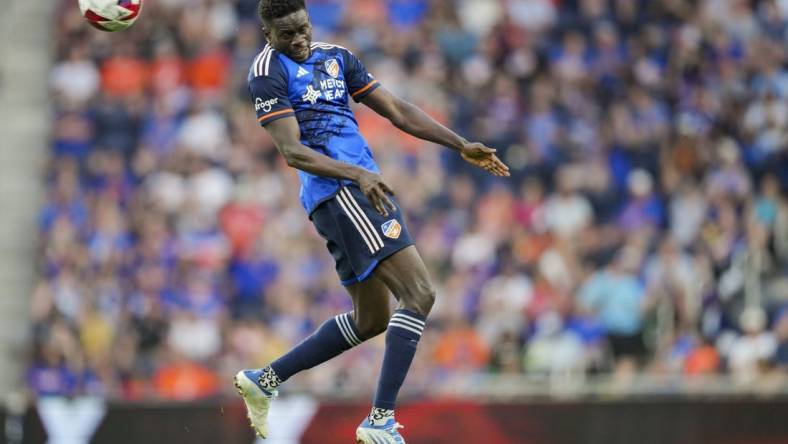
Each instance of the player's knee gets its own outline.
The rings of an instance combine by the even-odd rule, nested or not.
[[[436,296],[436,292],[430,283],[426,283],[417,286],[416,291],[409,292],[409,296],[402,301],[405,308],[413,311],[423,316],[427,316],[429,313],[435,301]]]
[[[388,316],[362,316],[357,319],[356,326],[357,328],[362,340],[370,339],[382,333],[386,330],[388,322]]]
[[[423,316],[427,316],[431,310],[432,306],[433,306],[436,299],[436,291],[431,285],[426,292],[422,294],[421,301],[421,305],[419,313],[423,315]]]

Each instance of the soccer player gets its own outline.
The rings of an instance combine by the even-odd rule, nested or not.
[[[244,400],[253,428],[262,437],[267,436],[267,413],[278,386],[296,373],[314,367],[365,341],[386,331],[385,354],[372,410],[357,428],[357,443],[404,443],[394,416],[395,401],[411,364],[436,294],[426,269],[413,243],[391,189],[383,179],[349,106],[349,97],[368,106],[401,130],[415,136],[453,149],[466,161],[497,176],[509,176],[508,167],[497,158],[495,150],[478,143],[469,142],[434,120],[417,107],[391,94],[368,72],[354,54],[340,46],[312,41],[312,28],[303,0],[260,0],[259,13],[268,43],[253,61],[248,80],[258,120],[268,132],[289,166],[297,169],[301,183],[300,200],[336,262],[336,271],[351,297],[355,309],[327,321],[305,340],[265,368],[240,371],[235,377],[235,384]],[[399,301],[397,309],[390,313],[389,292]]]

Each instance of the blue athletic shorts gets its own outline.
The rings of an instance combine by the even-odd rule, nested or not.
[[[347,185],[341,187],[335,196],[321,203],[315,208],[310,217],[318,232],[327,241],[327,247],[335,260],[337,272],[343,285],[347,286],[362,281],[370,276],[380,261],[400,250],[414,243],[404,223],[399,206],[390,195],[389,197],[397,208],[396,212],[389,211],[389,215],[385,217],[377,212],[357,186]]]

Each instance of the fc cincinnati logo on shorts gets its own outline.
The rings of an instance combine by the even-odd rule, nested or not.
[[[327,71],[333,78],[337,78],[339,74],[339,66],[336,60],[337,59],[331,59],[326,61],[325,62],[325,66],[327,70]]]
[[[385,236],[393,239],[397,239],[401,233],[401,226],[395,218],[386,222],[381,225],[382,231]]]

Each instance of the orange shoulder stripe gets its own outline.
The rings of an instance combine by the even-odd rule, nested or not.
[[[274,116],[283,114],[288,113],[294,113],[294,109],[284,109],[278,111],[272,112],[264,115],[259,118],[258,117],[258,122],[262,122],[262,121]]]
[[[373,80],[365,86],[357,91],[351,95],[351,97],[355,97],[355,96],[364,92],[370,88],[374,85],[378,83],[378,81],[377,80]]]

